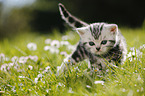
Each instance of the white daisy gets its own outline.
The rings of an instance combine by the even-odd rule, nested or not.
[[[60,41],[60,45],[62,46],[66,46],[70,44],[68,41]]]
[[[29,65],[28,67],[31,71],[33,68],[33,66]]]
[[[68,36],[67,35],[63,35],[65,36],[62,36],[62,40],[68,40]]]
[[[7,71],[7,69],[6,69],[8,65],[9,64],[5,64],[1,65],[1,71]]]
[[[44,49],[45,51],[50,50],[51,46],[45,46]]]
[[[51,48],[50,51],[51,53],[55,53],[58,54],[59,53],[59,49],[54,47],[55,48]]]
[[[76,46],[74,45],[68,45],[67,48],[68,46],[68,50],[75,50]]]
[[[27,62],[28,57],[21,56],[23,57],[20,57],[18,62],[24,64]]]
[[[32,51],[38,50],[37,49],[37,45],[34,43],[28,43],[27,46],[28,49]]]
[[[45,44],[50,44],[51,43],[51,39],[46,39],[45,42]]]
[[[74,90],[73,92],[71,87],[69,87],[68,93],[74,93]]]
[[[50,51],[52,53],[57,53],[58,54],[59,53],[59,49],[57,47],[53,46],[45,46],[44,49],[46,51]]]
[[[51,42],[51,46],[54,47],[59,48],[60,46],[60,42],[58,40],[54,40]]]
[[[60,52],[61,55],[67,57],[69,55],[64,51]]]
[[[27,57],[36,62],[37,62],[38,58],[39,57],[35,55],[33,56],[32,57],[31,55]]]
[[[5,54],[1,53],[0,56],[0,62],[4,61],[5,57]]]
[[[16,56],[15,56],[11,58],[11,61],[15,63],[16,62],[18,61],[18,57]]]
[[[93,83],[97,84],[101,84],[104,85],[104,81],[96,81]]]

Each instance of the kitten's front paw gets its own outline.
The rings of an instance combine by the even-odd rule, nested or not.
[[[72,65],[74,62],[75,64],[74,60],[69,57],[63,60],[65,61],[61,64],[62,65],[57,67],[57,72],[56,76],[57,76],[61,75],[64,71],[69,69],[70,65]]]
[[[57,71],[56,76],[58,76],[63,73],[66,68],[66,67],[65,63],[62,63],[60,67],[59,65],[57,68]]]
[[[56,76],[59,76],[61,72],[61,66],[59,66],[58,65],[57,70]]]

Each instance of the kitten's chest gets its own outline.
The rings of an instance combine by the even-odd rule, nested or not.
[[[98,64],[103,62],[107,62],[111,63],[113,61],[119,63],[120,63],[122,56],[122,49],[121,51],[118,45],[117,46],[108,51],[106,54],[99,55],[95,54],[89,53],[89,56],[88,56],[91,63],[94,64],[92,63],[97,63]]]

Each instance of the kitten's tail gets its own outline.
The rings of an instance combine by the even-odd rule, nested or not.
[[[65,22],[70,26],[74,28],[78,28],[87,26],[88,24],[80,20],[74,16],[70,14],[64,6],[63,4],[59,3],[58,7],[59,5],[59,10],[62,17],[62,20],[63,18]]]

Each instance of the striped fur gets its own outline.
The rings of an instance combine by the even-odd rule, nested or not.
[[[80,20],[74,16],[69,13],[66,9],[63,4],[59,3],[59,10],[63,20],[73,28],[77,28],[87,26],[88,24]]]
[[[66,58],[57,71],[57,75],[58,75],[68,68],[65,66],[69,66],[77,63],[86,59],[90,60],[91,66],[88,67],[93,70],[96,68],[100,70],[104,69],[106,68],[106,64],[110,63],[109,66],[110,64],[114,65],[123,64],[126,58],[127,51],[125,38],[122,35],[120,31],[118,31],[118,27],[116,24],[98,23],[88,24],[78,19],[70,14],[65,8],[62,4],[59,4],[59,9],[62,17],[67,23],[68,24],[76,30],[80,36],[81,39],[80,40],[76,48],[72,54]],[[78,25],[76,24],[77,22],[78,24]]]
[[[102,24],[98,24],[100,25],[97,27],[93,25],[90,26],[90,28],[91,32],[95,39],[98,39],[101,34],[101,33],[104,23],[100,23]]]

